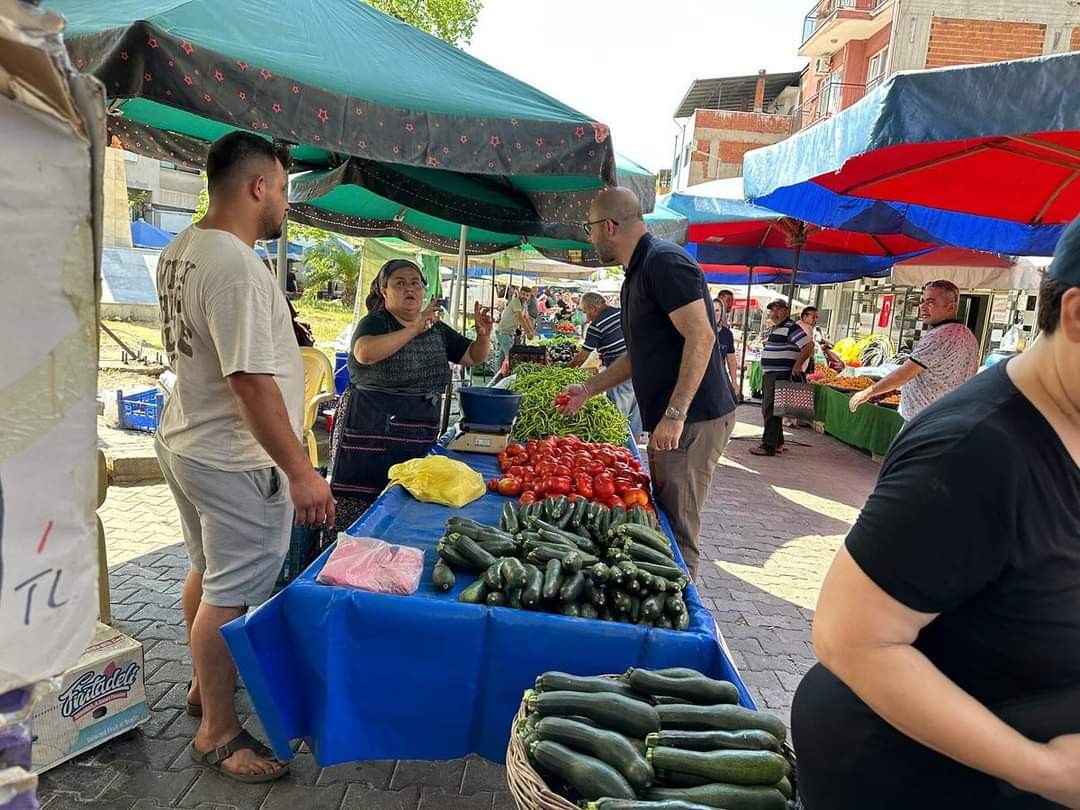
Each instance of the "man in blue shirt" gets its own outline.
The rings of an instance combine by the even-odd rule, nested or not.
[[[716,327],[709,291],[700,267],[679,245],[652,237],[646,229],[639,199],[627,188],[609,188],[600,192],[591,204],[585,230],[604,264],[624,266],[626,273],[621,292],[621,326],[627,349],[611,366],[582,385],[569,385],[563,392],[570,399],[561,409],[572,414],[591,396],[606,391],[632,379],[645,430],[650,433],[648,460],[656,499],[666,513],[691,575],[697,574],[701,514],[713,473],[734,427],[736,405],[716,344]]]
[[[786,300],[778,298],[768,304],[767,310],[774,325],[765,342],[761,356],[763,375],[763,391],[762,409],[764,424],[763,436],[761,445],[750,449],[751,454],[761,456],[773,456],[782,451],[784,442],[782,416],[773,415],[776,382],[803,378],[800,370],[813,351],[813,342],[789,316],[789,308]]]
[[[581,309],[589,323],[582,348],[570,363],[570,367],[580,367],[594,350],[598,353],[604,367],[609,368],[627,350],[622,330],[620,309],[608,305],[603,296],[594,292],[588,292],[581,297]],[[630,424],[630,430],[636,441],[642,430],[640,413],[631,379],[607,390],[607,396],[627,418]]]

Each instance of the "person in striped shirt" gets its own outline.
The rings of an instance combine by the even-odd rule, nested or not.
[[[589,323],[582,348],[570,363],[571,367],[580,367],[594,350],[598,353],[604,368],[610,367],[626,350],[620,319],[621,313],[619,308],[609,306],[603,296],[594,292],[587,292],[581,298],[581,310]],[[609,398],[628,419],[631,431],[636,441],[642,430],[641,417],[631,379],[607,391]]]
[[[767,309],[774,326],[765,341],[761,356],[763,375],[763,389],[762,410],[764,422],[762,445],[750,449],[751,454],[759,456],[773,456],[782,451],[784,443],[782,417],[773,415],[775,389],[777,381],[787,381],[802,377],[800,370],[813,351],[813,342],[799,326],[789,317],[789,307],[786,300],[778,298],[769,303]]]

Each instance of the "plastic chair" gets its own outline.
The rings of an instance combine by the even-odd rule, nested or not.
[[[318,450],[312,428],[323,404],[336,398],[333,367],[328,357],[320,350],[309,347],[300,347],[304,365],[305,389],[305,407],[303,419],[304,439],[313,467],[319,467]]]

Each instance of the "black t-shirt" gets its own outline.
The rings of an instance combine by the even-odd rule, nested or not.
[[[722,356],[729,354],[734,353],[735,349],[733,332],[728,326],[722,326],[718,328],[717,341],[718,348]]]
[[[1002,362],[922,411],[900,432],[882,467],[877,485],[845,543],[860,568],[881,588],[914,611],[941,614],[921,631],[915,644],[941,671],[984,704],[1080,684],[1080,470],[1048,422],[1012,383]]]
[[[427,394],[440,392],[451,382],[448,362],[459,364],[471,345],[471,341],[440,321],[431,329],[415,337],[399,351],[375,364],[360,364],[351,350],[348,357],[351,384],[382,390],[421,393]],[[354,346],[359,337],[382,335],[405,328],[387,310],[369,313],[357,325],[349,345]]]
[[[702,300],[715,331],[716,327],[710,294],[700,267],[681,247],[646,234],[640,240],[627,267],[621,294],[622,329],[633,368],[633,385],[642,415],[644,430],[652,431],[663,416],[677,381],[685,341],[669,318],[670,313],[698,299]],[[735,410],[736,406],[718,348],[714,345],[703,380],[689,408],[687,422],[698,422],[719,418]]]

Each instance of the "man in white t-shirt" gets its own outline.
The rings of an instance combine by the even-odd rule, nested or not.
[[[920,304],[920,316],[930,328],[918,341],[909,359],[898,368],[876,383],[851,397],[849,407],[852,412],[872,398],[899,389],[901,393],[899,413],[906,420],[910,420],[921,411],[974,376],[978,370],[979,344],[971,330],[956,319],[959,301],[959,290],[952,282],[940,280],[928,283],[923,289]]]
[[[190,750],[193,759],[241,782],[268,781],[284,775],[288,766],[274,759],[270,750],[241,728],[232,699],[237,675],[220,628],[270,596],[288,548],[293,511],[299,525],[333,525],[334,503],[327,483],[312,467],[300,440],[304,387],[304,370],[287,303],[275,280],[253,250],[255,240],[278,238],[287,209],[288,154],[262,138],[236,131],[214,142],[207,155],[207,173],[210,205],[204,218],[178,235],[158,258],[157,281],[165,347],[177,381],[160,420],[155,447],[164,475],[176,500],[191,568],[184,585],[182,601],[191,650],[193,674],[187,697],[187,712],[202,718]]]

